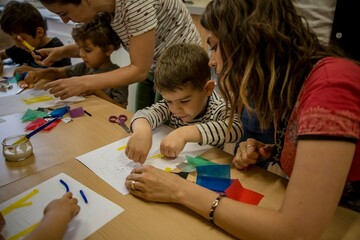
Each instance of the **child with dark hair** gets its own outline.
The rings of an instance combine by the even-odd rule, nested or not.
[[[223,99],[214,91],[215,85],[215,81],[210,79],[210,75],[209,59],[208,55],[201,46],[194,44],[186,44],[185,43],[171,46],[161,54],[156,66],[154,76],[155,76],[154,83],[156,89],[163,97],[163,99],[149,107],[136,112],[131,122],[131,129],[133,133],[127,144],[126,153],[127,157],[137,162],[143,163],[146,159],[152,144],[152,130],[161,124],[165,123],[175,129],[162,140],[160,147],[160,152],[167,157],[174,158],[182,151],[187,142],[196,142],[202,145],[211,145],[220,148],[226,143],[234,142],[242,136],[242,124],[235,115],[230,122],[228,107]]]
[[[42,80],[55,80],[61,78],[65,78],[107,72],[118,68],[120,67],[112,62],[110,56],[116,50],[120,48],[121,41],[111,27],[110,24],[112,18],[109,13],[99,12],[92,22],[81,24],[76,24],[72,31],[72,35],[79,48],[80,55],[84,62],[70,66],[59,68],[49,68],[34,72],[29,72],[25,79],[28,84],[35,84]],[[94,94],[106,100],[126,108],[128,95],[128,86],[122,86],[124,87],[112,88],[108,88],[100,90],[91,91],[87,91],[86,94]]]
[[[40,13],[32,4],[25,2],[10,1],[5,6],[1,15],[0,22],[1,29],[7,34],[13,38],[15,42],[15,45],[6,49],[0,51],[0,72],[2,72],[2,59],[11,58],[13,62],[21,65],[25,64],[29,66],[17,68],[18,73],[19,72],[27,71],[36,68],[43,67],[36,64],[28,48],[21,43],[18,38],[19,36],[33,47],[36,49],[63,46],[63,43],[57,38],[51,38],[46,35],[46,25],[45,21]],[[59,67],[71,65],[71,59],[67,58],[53,63],[52,67]]]

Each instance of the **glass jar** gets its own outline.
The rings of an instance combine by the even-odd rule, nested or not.
[[[15,162],[24,160],[33,154],[33,147],[29,139],[25,139],[25,140],[17,144],[13,144],[21,138],[26,137],[23,135],[14,135],[12,136],[6,137],[2,142],[3,150],[3,154],[6,160],[9,161]]]

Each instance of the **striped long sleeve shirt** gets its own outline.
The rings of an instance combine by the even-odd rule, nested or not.
[[[190,122],[184,122],[179,118],[178,118],[171,113],[167,104],[164,100],[159,101],[151,106],[136,112],[131,121],[131,125],[137,118],[146,118],[153,130],[160,125],[165,124],[173,128],[178,128],[184,126],[195,125],[201,133],[202,139],[201,145],[211,145],[222,149],[225,143],[235,142],[240,139],[243,133],[242,123],[241,122],[236,114],[229,132],[226,130],[228,129],[230,112],[226,110],[226,105],[224,100],[215,92],[208,98],[207,108],[204,114],[194,119]]]

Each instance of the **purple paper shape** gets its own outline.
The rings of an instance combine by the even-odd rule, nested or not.
[[[78,107],[70,110],[69,111],[71,118],[75,118],[83,116],[85,114],[83,109],[82,107]]]

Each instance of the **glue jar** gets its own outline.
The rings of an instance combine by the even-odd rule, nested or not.
[[[23,135],[14,135],[12,136],[6,137],[2,142],[3,150],[3,154],[5,158],[7,161],[16,162],[24,160],[33,154],[33,147],[29,139],[26,139],[18,144],[14,144],[16,141],[25,136]]]

